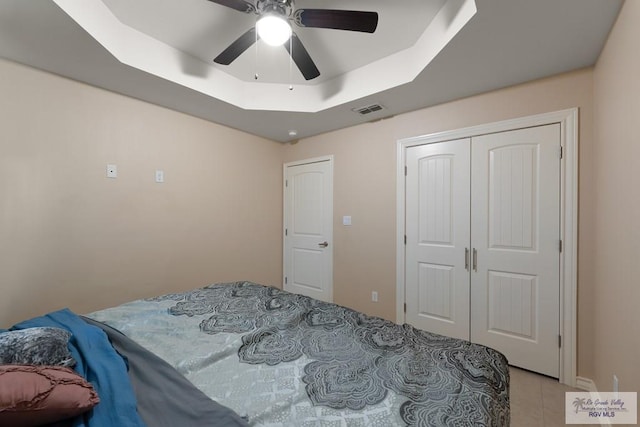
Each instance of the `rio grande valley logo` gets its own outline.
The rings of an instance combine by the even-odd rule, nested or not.
[[[637,424],[637,392],[611,393],[567,392],[565,396],[565,422],[568,424],[600,424],[603,422],[610,424]]]

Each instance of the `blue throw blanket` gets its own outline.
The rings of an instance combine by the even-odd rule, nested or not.
[[[100,398],[100,403],[83,417],[77,417],[72,427],[145,427],[138,414],[135,395],[127,373],[127,366],[125,361],[113,348],[102,330],[88,324],[68,309],[64,309],[46,315],[28,320],[15,325],[12,329],[24,329],[34,327],[56,327],[65,329],[71,332],[72,336],[69,343],[69,349],[77,363],[74,369],[92,384]]]

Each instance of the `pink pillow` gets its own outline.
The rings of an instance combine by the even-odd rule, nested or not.
[[[69,368],[57,366],[11,365],[0,365],[0,425],[28,427],[54,422],[79,415],[89,410],[99,402],[99,398],[92,385],[74,371]]]

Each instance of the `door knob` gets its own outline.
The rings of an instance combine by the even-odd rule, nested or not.
[[[325,248],[329,245],[328,242],[324,241],[324,242],[318,244],[318,246]]]

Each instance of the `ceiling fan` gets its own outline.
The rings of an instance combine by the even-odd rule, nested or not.
[[[216,57],[213,62],[223,65],[229,65],[244,52],[256,42],[258,38],[272,45],[284,45],[292,59],[306,80],[317,78],[321,74],[296,33],[292,31],[288,21],[293,21],[298,27],[334,29],[370,33],[376,32],[378,20],[378,14],[373,12],[346,10],[318,9],[295,9],[293,0],[256,0],[255,4],[246,0],[208,0],[214,3],[222,5],[244,13],[255,14],[259,16],[255,27],[248,30]],[[263,28],[272,23],[281,27],[282,32],[278,40],[271,41],[267,39],[269,34]]]

